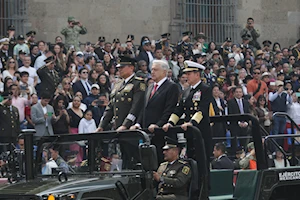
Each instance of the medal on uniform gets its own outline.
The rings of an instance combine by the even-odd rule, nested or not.
[[[194,93],[193,96],[192,100],[195,101],[200,101],[201,95],[201,91],[198,91]]]
[[[130,92],[132,89],[134,85],[130,83],[131,84],[127,84],[124,89],[124,92]]]
[[[174,170],[172,170],[168,172],[170,173],[168,174],[172,175],[176,174],[176,171]]]

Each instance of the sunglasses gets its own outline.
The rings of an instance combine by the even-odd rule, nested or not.
[[[222,73],[227,71],[223,70],[219,72],[221,72]]]
[[[292,58],[291,58],[290,60],[296,60]]]
[[[255,72],[252,74],[256,74],[256,75],[261,73],[259,72]]]
[[[12,62],[8,62],[11,63],[15,63],[13,60]]]
[[[72,83],[68,82],[65,82],[65,86],[66,85],[70,84],[69,85]]]
[[[252,64],[249,62],[245,63],[248,64]]]
[[[80,73],[84,74],[87,74],[89,72],[85,71]]]

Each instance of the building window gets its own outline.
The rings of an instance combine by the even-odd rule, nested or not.
[[[27,13],[27,0],[0,0],[0,36],[5,36],[8,34],[6,33],[8,25],[14,25],[16,29],[16,35],[21,34],[25,34],[27,30],[26,31]]]
[[[200,32],[203,32],[207,37],[207,41],[214,41],[219,44],[223,43],[226,37],[231,37],[235,42],[237,38],[237,31],[238,27],[236,24],[236,18],[237,0],[184,0],[183,6],[185,6],[184,28],[187,30],[192,31],[194,36],[195,35]]]

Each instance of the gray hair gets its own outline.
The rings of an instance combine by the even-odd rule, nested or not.
[[[154,60],[152,64],[152,65],[155,64],[156,64],[162,67],[162,69],[166,70],[166,72],[169,68],[169,66],[167,62],[162,60]]]

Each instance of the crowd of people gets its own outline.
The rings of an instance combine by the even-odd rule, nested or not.
[[[38,137],[48,135],[68,133],[77,134],[94,132],[103,128],[100,123],[106,109],[112,100],[113,89],[121,81],[120,71],[117,66],[121,56],[136,60],[135,75],[143,80],[145,87],[153,84],[153,62],[158,60],[165,61],[168,65],[166,77],[169,81],[176,83],[180,92],[180,96],[184,99],[190,86],[183,70],[186,66],[185,61],[193,61],[205,67],[201,75],[201,80],[212,88],[212,106],[215,115],[239,114],[250,113],[258,118],[260,123],[268,131],[276,134],[285,133],[286,121],[284,117],[272,117],[273,112],[288,112],[299,125],[300,121],[298,97],[300,97],[300,40],[288,47],[283,47],[277,42],[268,40],[258,43],[259,31],[255,29],[254,18],[248,18],[245,28],[241,32],[241,40],[237,43],[233,43],[231,38],[224,36],[224,43],[219,45],[212,41],[206,41],[207,37],[202,33],[194,34],[189,31],[183,33],[177,44],[171,44],[169,33],[162,34],[160,39],[155,40],[146,36],[142,37],[140,45],[136,44],[134,35],[129,35],[123,43],[117,38],[112,42],[106,41],[105,36],[100,36],[96,43],[87,42],[80,46],[79,39],[80,34],[88,34],[88,30],[77,20],[73,17],[68,17],[68,27],[63,28],[61,32],[62,36],[58,36],[52,41],[34,40],[38,32],[31,31],[23,35],[15,36],[15,28],[12,24],[7,30],[7,35],[0,40],[0,66],[1,118],[0,127],[5,137],[15,136],[23,129],[35,129]],[[214,137],[224,137],[228,131],[234,136],[244,136],[248,134],[248,123],[240,121],[232,124],[215,123],[212,127],[212,133]],[[249,141],[241,141],[239,145],[246,146]],[[117,128],[112,125],[105,129]],[[138,120],[132,119],[133,125]]]

